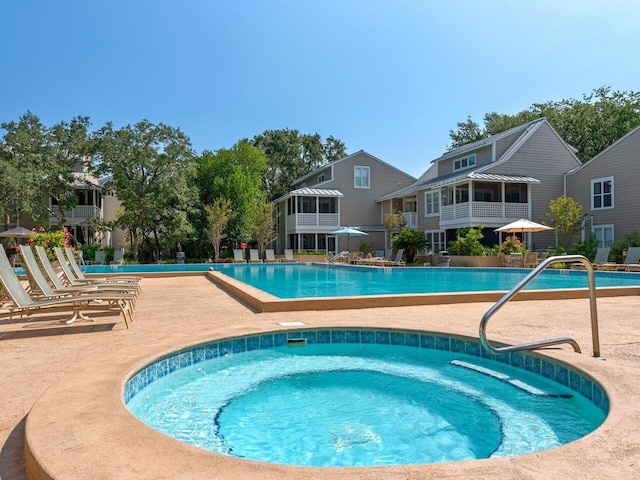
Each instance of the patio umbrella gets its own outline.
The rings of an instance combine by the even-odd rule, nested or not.
[[[367,236],[368,234],[362,231],[355,228],[349,227],[344,227],[331,233],[332,235],[341,236],[348,236],[348,250],[350,250],[350,236]]]
[[[496,232],[519,233],[518,232],[522,234],[523,244],[524,242],[524,233],[531,232],[536,232],[550,230],[553,228],[551,227],[537,223],[527,219],[520,219],[510,223],[494,230]]]
[[[22,227],[17,227],[0,233],[0,238],[13,238],[17,239],[22,238],[27,238],[34,233],[30,230],[26,229]]]

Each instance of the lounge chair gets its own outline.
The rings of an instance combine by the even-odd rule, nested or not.
[[[512,267],[512,262],[511,257],[510,255],[506,255],[502,252],[499,253],[499,259],[500,257],[502,267]]]
[[[104,265],[105,261],[105,252],[102,250],[96,250],[95,253],[93,263],[95,265]]]
[[[405,266],[405,262],[402,257],[403,257],[404,253],[404,248],[403,250],[402,248],[397,250],[395,258],[392,260],[387,260],[384,262],[385,266]]]
[[[89,283],[93,285],[101,292],[111,292],[130,293],[135,294],[139,292],[139,287],[137,283],[126,283],[128,282],[115,283],[107,281],[99,282],[82,282],[75,278],[64,256],[60,247],[55,247],[54,252],[58,261],[61,271],[61,275],[58,275],[48,258],[45,250],[43,246],[36,246],[36,251],[42,267],[55,289],[62,289],[68,287],[86,286]]]
[[[274,249],[266,249],[265,254],[266,258],[265,259],[265,263],[275,263],[279,262],[279,260],[275,258]]]
[[[109,263],[112,265],[122,265],[124,261],[124,251],[121,247],[120,249],[115,249],[114,252],[114,260]]]
[[[237,263],[245,263],[247,262],[245,258],[244,259],[243,250],[241,249],[235,249],[233,250],[234,258],[234,262]]]
[[[80,312],[89,310],[112,311],[117,308],[123,316],[127,328],[129,328],[129,322],[132,318],[132,304],[127,298],[121,297],[113,299],[101,294],[95,294],[91,293],[66,296],[32,298],[23,287],[9,261],[4,248],[0,248],[0,281],[9,301],[4,303],[0,316],[30,315],[34,313],[46,311],[70,311],[73,316],[63,321],[70,324],[78,318],[89,319]]]
[[[250,256],[249,263],[261,263],[264,261],[263,260],[259,258],[259,253],[258,249],[250,249]]]
[[[617,264],[609,261],[610,247],[598,247],[594,260],[591,262],[594,269],[597,270],[617,270]],[[585,268],[583,264],[574,264],[571,269],[583,269]]]
[[[627,250],[627,254],[624,261],[623,266],[624,270],[628,272],[633,271],[640,271],[640,247],[629,247]]]
[[[293,254],[293,250],[291,249],[285,249],[284,252],[284,257],[283,261],[286,262],[290,262],[294,263],[298,262],[298,259],[295,258]]]
[[[122,282],[139,283],[143,278],[139,276],[119,275],[115,275],[107,277],[86,277],[84,273],[76,261],[72,249],[66,246],[65,248],[66,257],[70,266],[78,281],[89,283],[118,282]]]

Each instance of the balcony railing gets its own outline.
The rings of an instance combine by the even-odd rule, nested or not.
[[[529,212],[529,203],[483,202],[466,202],[453,205],[440,206],[440,221],[448,221],[461,219],[476,218],[491,219],[528,218]]]
[[[93,219],[102,218],[102,211],[99,207],[88,205],[83,205],[81,206],[77,206],[64,212],[66,219],[70,222],[76,222],[83,221],[87,219]],[[60,207],[57,205],[53,205],[52,210],[57,216],[60,212]],[[57,217],[52,217],[51,220],[54,224],[58,222]]]
[[[314,213],[300,213],[298,214],[288,215],[287,218],[286,225],[288,230],[293,230],[297,227],[340,227],[340,214]]]

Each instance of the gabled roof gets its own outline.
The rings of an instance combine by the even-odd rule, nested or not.
[[[509,160],[532,135],[544,124],[548,125],[556,136],[576,159],[577,164],[579,161],[575,155],[576,150],[565,142],[551,125],[546,118],[541,118],[495,135],[452,150],[433,160],[431,166],[414,184],[381,197],[376,201],[381,201],[409,195],[419,190],[438,187],[458,182],[467,178],[486,181],[500,181],[532,183],[541,183],[538,179],[526,176],[508,175],[482,173],[488,170],[492,170]],[[434,176],[439,162],[473,152],[483,147],[491,145],[498,141],[514,134],[520,134],[517,138],[505,152],[498,158],[494,162],[471,169],[438,177]]]
[[[363,150],[359,150],[359,151],[328,163],[321,166],[317,169],[299,178],[294,180],[291,184],[293,185],[304,181],[316,175],[321,171],[326,169],[328,167],[332,167],[342,162],[350,159],[358,155],[363,154],[380,163],[388,167],[398,171],[408,176],[410,176],[396,167],[393,166],[374,156]]]
[[[594,157],[568,172],[569,175],[575,173],[598,159],[611,149],[618,145],[629,137],[640,131],[640,125],[629,132],[609,146],[594,156]]]
[[[323,189],[304,187],[289,192],[286,194],[273,201],[273,203],[277,203],[290,197],[297,196],[311,196],[334,197],[342,197],[344,196],[340,191],[331,189]]]

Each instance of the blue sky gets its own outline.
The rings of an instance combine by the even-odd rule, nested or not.
[[[416,177],[449,146],[449,131],[470,116],[479,123],[487,112],[514,114],[537,102],[581,97],[604,85],[620,91],[639,91],[640,2],[633,0],[556,0],[414,1],[142,0],[93,1],[7,0],[0,2],[0,122],[16,120],[29,109],[48,126],[81,115],[90,117],[96,130],[109,120],[119,127],[145,119],[181,128],[191,139],[196,152],[228,148],[242,138],[250,138],[266,130],[286,128],[338,138],[346,143],[348,153],[364,150]]]

